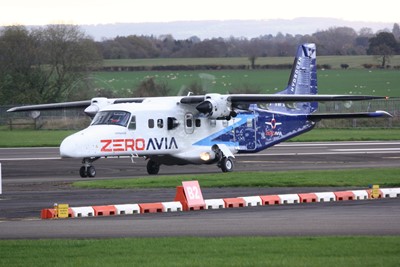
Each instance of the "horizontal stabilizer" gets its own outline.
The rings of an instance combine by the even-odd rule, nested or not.
[[[322,119],[335,119],[356,118],[361,118],[382,117],[393,117],[391,114],[385,111],[377,111],[373,112],[369,112],[349,113],[338,113],[318,114],[313,114],[307,115],[307,118],[314,121],[318,121]]]

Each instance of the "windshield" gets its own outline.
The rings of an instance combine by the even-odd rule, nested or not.
[[[97,113],[92,122],[92,125],[117,125],[126,127],[130,117],[130,113],[125,111],[102,111]]]

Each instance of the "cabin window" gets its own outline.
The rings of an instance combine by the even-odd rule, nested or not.
[[[149,119],[148,122],[148,127],[150,128],[154,128],[154,120],[153,119]]]
[[[201,127],[201,120],[200,119],[196,119],[195,122],[195,126],[197,127]]]
[[[211,119],[210,122],[210,126],[212,127],[216,127],[216,120],[215,119]]]
[[[163,119],[158,119],[157,122],[157,127],[159,128],[163,128],[164,123],[163,125]]]
[[[129,124],[128,129],[132,130],[136,130],[136,117],[134,116],[133,115]]]
[[[116,125],[126,127],[128,123],[131,114],[129,112],[123,111],[101,111],[97,113],[92,122],[92,125]]]
[[[193,114],[189,113],[188,112],[185,116],[185,132],[189,134],[193,133],[194,132],[193,121]]]
[[[227,127],[228,125],[228,121],[227,120],[223,120],[222,123],[223,127]]]

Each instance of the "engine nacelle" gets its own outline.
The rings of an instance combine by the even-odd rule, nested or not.
[[[91,100],[91,105],[87,107],[84,111],[88,116],[92,118],[96,115],[99,110],[109,105],[113,104],[114,99],[110,99],[102,97],[96,97]]]
[[[196,107],[197,110],[202,113],[206,116],[213,119],[224,118],[231,116],[231,102],[226,99],[229,97],[218,94],[208,94],[205,96],[205,100],[198,105]]]

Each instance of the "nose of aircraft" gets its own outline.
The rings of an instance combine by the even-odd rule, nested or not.
[[[66,158],[70,157],[74,158],[75,157],[79,157],[79,150],[78,146],[79,146],[76,134],[69,136],[63,140],[60,146],[60,155],[62,158]]]

